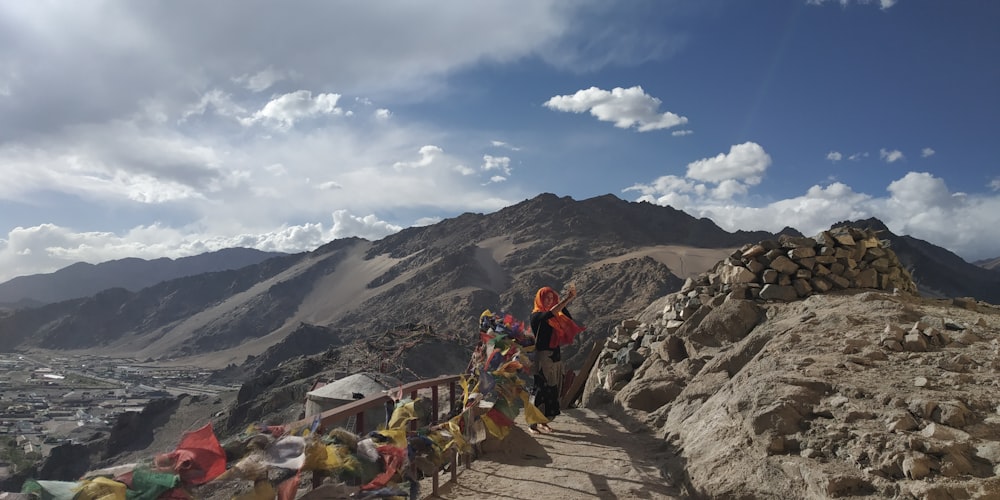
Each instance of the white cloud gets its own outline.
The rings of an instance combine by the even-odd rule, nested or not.
[[[890,151],[883,148],[884,149],[880,149],[880,159],[884,160],[887,163],[893,163],[900,160],[904,160],[905,158],[902,152],[898,150],[894,150]]]
[[[203,94],[199,102],[188,107],[181,114],[179,121],[183,122],[194,116],[200,116],[212,111],[221,116],[237,119],[247,113],[245,109],[234,102],[231,95],[218,89],[214,89]]]
[[[341,238],[351,236],[359,236],[371,240],[376,240],[401,230],[401,226],[395,225],[381,220],[373,214],[361,217],[355,216],[350,214],[345,210],[338,210],[332,214],[334,223],[331,233],[332,238]]]
[[[503,176],[507,177],[511,176],[510,157],[495,157],[491,155],[483,155],[483,163],[481,167],[482,170],[487,172],[495,170],[499,170]]]
[[[898,235],[909,235],[945,247],[970,260],[997,257],[1000,240],[995,232],[981,229],[995,225],[995,215],[1000,209],[1000,197],[993,195],[974,195],[952,192],[941,178],[925,172],[910,172],[887,185],[888,196],[878,197],[856,191],[844,183],[833,182],[825,186],[813,185],[803,195],[754,206],[732,202],[723,191],[728,188],[723,182],[714,190],[704,191],[699,184],[674,176],[663,176],[648,184],[638,184],[622,190],[639,192],[637,200],[672,206],[696,217],[707,217],[726,230],[764,230],[776,232],[786,227],[792,227],[807,235],[814,235],[838,222],[876,217],[884,222],[891,231]],[[993,182],[994,190],[1000,190],[1000,177]]]
[[[752,142],[732,146],[728,154],[723,154],[689,163],[685,178],[672,175],[661,176],[649,184],[635,184],[623,190],[623,192],[635,191],[641,193],[639,201],[647,201],[684,210],[693,207],[697,208],[702,203],[716,203],[747,194],[750,186],[759,184],[765,171],[771,163],[771,158],[760,145]],[[716,186],[704,184],[708,182]]]
[[[715,188],[711,190],[711,196],[716,199],[723,200],[727,200],[739,195],[745,195],[748,191],[748,186],[745,184],[733,179],[726,179],[719,183]]]
[[[936,152],[935,150],[929,147],[924,147],[921,152],[921,156],[924,158],[929,157],[935,154]]]
[[[391,118],[392,114],[390,110],[384,108],[380,108],[375,111],[375,118],[384,120]]]
[[[432,162],[444,152],[440,147],[432,145],[425,145],[419,149],[420,160],[412,162],[396,162],[393,166],[398,169],[403,168],[415,168],[426,167],[432,164]]]
[[[338,115],[343,114],[343,109],[336,107],[341,95],[332,93],[321,93],[313,97],[311,92],[307,90],[298,90],[298,91],[281,95],[274,98],[251,116],[240,121],[246,125],[263,122],[276,124],[279,128],[287,129],[293,126],[297,121],[323,115]]]
[[[376,240],[403,228],[379,219],[374,215],[356,216],[343,209],[332,213],[332,224],[329,229],[319,222],[290,226],[283,226],[268,232],[234,234],[226,237],[192,233],[184,229],[171,228],[160,225],[138,226],[120,235],[109,232],[82,232],[48,223],[26,228],[18,226],[9,232],[6,239],[0,239],[0,283],[18,275],[52,272],[76,262],[96,263],[130,257],[153,259],[162,257],[177,258],[233,247],[244,247],[292,253],[315,248],[337,238],[356,236]]]
[[[720,154],[714,157],[702,159],[688,164],[686,177],[696,180],[718,183],[728,180],[737,180],[750,185],[759,184],[762,176],[771,163],[771,158],[760,145],[750,142],[732,146],[728,154]]]
[[[878,6],[882,10],[887,10],[897,3],[897,0],[854,0],[859,5],[866,5],[873,4]],[[806,0],[806,4],[811,5],[821,5],[827,3],[837,3],[842,7],[846,8],[851,3],[850,0]]]
[[[909,172],[902,178],[891,182],[887,189],[892,195],[892,202],[899,210],[909,213],[918,213],[925,207],[933,207],[952,208],[956,200],[943,180],[928,173]]]
[[[996,178],[994,178],[988,185],[988,187],[994,191],[1000,191],[1000,177]]]
[[[858,152],[860,153],[855,153],[849,156],[847,160],[854,161],[858,161],[864,158],[865,158],[869,157],[869,153],[865,152]]]
[[[628,88],[617,87],[609,91],[593,87],[579,91],[571,95],[554,96],[544,103],[544,106],[557,111],[580,113],[587,111],[600,120],[614,123],[616,127],[623,128],[635,127],[641,132],[664,129],[687,123],[688,119],[671,112],[660,113],[658,109],[661,103],[660,99],[650,96],[639,86]]]
[[[287,78],[283,72],[277,71],[273,67],[269,67],[254,74],[245,74],[232,80],[247,89],[254,92],[261,92],[273,86],[274,84]]]
[[[827,154],[826,159],[831,161],[833,162],[837,162],[841,160],[842,158],[842,154],[838,152],[834,151],[831,151]]]
[[[688,129],[683,129],[685,130],[678,130],[671,132],[672,137],[673,136],[685,136],[690,135],[694,133],[693,131]]]
[[[490,142],[492,146],[502,148],[508,149],[514,151],[520,151],[521,148],[514,146],[503,141],[494,140]]]
[[[418,219],[414,222],[413,226],[420,227],[432,225],[437,223],[444,219],[440,217],[423,217]]]

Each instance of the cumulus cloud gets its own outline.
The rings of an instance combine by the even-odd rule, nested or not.
[[[988,185],[988,187],[994,191],[1000,191],[1000,177],[996,178],[994,178]]]
[[[594,87],[578,91],[574,94],[554,96],[544,103],[544,106],[557,111],[580,113],[589,111],[591,115],[602,121],[612,122],[616,127],[623,128],[635,127],[639,132],[643,132],[669,128],[687,123],[688,119],[671,112],[658,112],[661,100],[649,95],[639,86],[628,88],[617,87],[609,91]]]
[[[683,129],[685,130],[678,130],[671,132],[672,137],[673,136],[685,136],[690,135],[694,133],[693,131],[688,129]]]
[[[392,224],[385,221],[381,220],[373,214],[362,216],[358,216],[352,215],[345,210],[339,210],[332,213],[333,221],[333,227],[331,233],[332,238],[341,238],[351,236],[357,236],[371,240],[376,240],[401,230],[401,226]]]
[[[398,169],[403,168],[413,168],[426,167],[432,164],[432,162],[444,152],[440,147],[432,145],[425,145],[419,149],[420,160],[409,162],[396,162],[393,166]]]
[[[847,184],[840,182],[812,186],[802,195],[756,205],[735,202],[718,192],[727,189],[725,181],[714,189],[704,189],[704,185],[676,176],[663,176],[647,184],[638,184],[627,188],[622,192],[638,192],[636,200],[672,206],[697,217],[707,217],[727,231],[746,230],[764,230],[776,232],[789,225],[807,235],[814,235],[838,222],[876,217],[883,221],[894,234],[913,236],[947,248],[970,261],[997,256],[997,238],[993,232],[981,230],[994,224],[995,214],[1000,208],[1000,197],[993,195],[973,195],[951,191],[943,179],[926,172],[910,172],[888,184],[887,196],[879,197],[856,191]],[[993,190],[1000,190],[1000,179],[994,179]]]
[[[854,3],[861,5],[877,5],[882,10],[887,10],[897,3],[897,0],[855,0]],[[806,4],[811,5],[822,5],[826,3],[836,3],[845,9],[851,2],[851,0],[806,0]]]
[[[298,91],[278,96],[269,101],[264,107],[249,117],[241,119],[242,124],[249,125],[256,123],[272,123],[283,129],[291,128],[297,121],[323,115],[338,115],[343,114],[343,109],[336,107],[341,95],[332,93],[321,93],[313,97],[312,92],[307,90],[298,90]]]
[[[396,107],[412,111],[429,102],[446,102],[454,88],[448,77],[482,63],[503,64],[536,57],[570,72],[650,59],[669,53],[661,33],[643,33],[632,22],[610,26],[594,9],[618,15],[630,9],[540,0],[513,5],[504,0],[450,3],[442,9],[402,2],[389,10],[366,2],[298,9],[268,3],[221,0],[189,9],[155,3],[58,4],[35,2],[0,6],[0,125],[0,236],[22,226],[26,232],[85,236],[87,243],[44,243],[41,237],[28,238],[20,248],[3,239],[0,270],[21,273],[54,269],[70,259],[95,262],[128,256],[181,256],[229,246],[250,246],[271,250],[302,251],[326,242],[334,233],[328,217],[337,210],[345,210],[334,223],[339,234],[371,227],[404,226],[433,214],[496,210],[525,197],[522,186],[509,182],[513,161],[505,156],[482,157],[491,147],[520,152],[520,145],[489,143],[504,130],[447,129],[430,113],[420,119],[395,113]],[[640,93],[612,98],[607,113],[634,114],[635,127],[660,127],[669,114],[641,108],[651,98]],[[581,16],[602,27],[600,44],[578,44],[598,34],[581,28]],[[157,231],[154,241],[142,238]]]
[[[865,152],[858,152],[860,153],[855,153],[849,156],[847,160],[854,161],[858,161],[864,158],[865,158],[869,157],[869,153]]]
[[[826,159],[831,161],[833,162],[837,162],[841,160],[842,158],[842,154],[838,152],[834,151],[830,151],[826,156]]]
[[[715,157],[698,160],[689,164],[685,177],[670,175],[661,176],[648,184],[637,183],[623,190],[624,193],[633,191],[641,193],[638,201],[647,201],[684,210],[692,207],[696,208],[702,204],[728,203],[731,199],[748,194],[750,186],[759,184],[765,171],[771,163],[771,158],[758,143],[749,142],[732,146],[728,154],[721,153]]]
[[[880,149],[879,158],[888,163],[893,163],[897,161],[905,159],[905,158],[902,152],[898,150],[891,150],[891,151],[884,149]]]
[[[332,223],[328,228],[321,223],[306,223],[299,225],[283,226],[267,232],[239,233],[228,236],[215,236],[193,233],[184,229],[166,227],[160,224],[134,227],[123,234],[99,231],[80,231],[52,224],[13,228],[4,239],[0,239],[0,282],[21,275],[52,272],[77,262],[95,263],[130,257],[153,259],[162,257],[177,258],[228,248],[239,247],[256,248],[262,250],[294,253],[318,247],[336,238],[355,236],[375,240],[399,231],[402,227],[379,219],[374,215],[358,216],[350,214],[346,209],[332,212]]]
[[[929,147],[924,147],[921,152],[921,156],[924,158],[929,157],[935,154],[936,152],[935,150]]]
[[[47,223],[29,227],[16,227],[8,232],[5,239],[0,239],[0,281],[20,275],[51,272],[76,262],[100,262],[129,257],[147,258],[180,257],[226,247],[211,248],[179,238],[179,232],[159,225],[139,226],[122,235],[101,231],[78,231]]]
[[[771,158],[760,145],[750,142],[732,146],[728,154],[721,153],[715,157],[702,159],[687,165],[687,177],[696,180],[718,183],[728,180],[735,180],[751,185],[759,184],[762,176],[771,163]]]
[[[496,170],[500,171],[505,178],[511,176],[510,157],[497,157],[490,155],[483,155],[483,163],[481,167],[482,170],[487,172]]]

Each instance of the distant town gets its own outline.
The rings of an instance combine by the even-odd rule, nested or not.
[[[76,355],[43,359],[39,355],[0,353],[0,479],[18,462],[39,460],[47,456],[52,448],[61,444],[75,442],[75,436],[84,436],[96,430],[109,430],[119,415],[126,412],[140,412],[152,400],[184,394],[214,396],[240,387],[212,385],[208,381],[212,373],[196,367],[150,367],[136,360]]]

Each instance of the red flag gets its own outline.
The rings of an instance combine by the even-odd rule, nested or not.
[[[226,455],[214,433],[210,422],[200,429],[184,434],[175,451],[170,453],[157,455],[154,460],[154,464],[159,468],[164,468],[172,470],[180,477],[182,482],[193,485],[199,485],[208,482],[222,474],[226,469]]]

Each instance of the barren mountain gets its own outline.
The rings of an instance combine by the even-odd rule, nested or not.
[[[393,332],[425,331],[424,340],[438,342],[467,338],[471,349],[476,318],[484,309],[500,309],[526,318],[535,289],[544,285],[560,288],[573,281],[582,292],[572,311],[597,339],[607,337],[618,319],[634,315],[652,301],[678,288],[684,279],[705,270],[740,245],[776,237],[767,232],[726,232],[707,219],[696,219],[674,208],[625,201],[610,195],[580,201],[544,194],[491,214],[465,214],[430,226],[410,228],[374,242],[356,238],[337,240],[308,253],[281,256],[239,269],[205,273],[157,283],[138,292],[116,287],[88,297],[7,313],[0,317],[0,350],[99,352],[106,355],[227,370],[219,377],[242,378],[293,358],[340,345],[346,354],[338,368],[349,371],[371,368],[372,360],[401,355],[371,344],[370,340]],[[986,272],[943,249],[914,238],[893,235],[876,219],[851,223],[874,229],[892,246],[904,267],[910,269],[922,293],[931,296],[974,296],[1000,302],[1000,273]],[[389,360],[405,378],[412,376],[396,357]],[[568,359],[579,363],[579,349],[569,349]],[[800,235],[789,227],[782,235]]]
[[[576,282],[582,293],[571,309],[590,328],[568,362],[575,368],[594,341],[605,349],[587,382],[584,404],[610,407],[635,430],[647,430],[671,448],[662,465],[664,480],[695,498],[824,498],[835,497],[996,498],[1000,465],[996,387],[1000,363],[1000,310],[968,292],[985,282],[968,269],[980,269],[926,242],[890,234],[877,220],[859,221],[807,239],[796,232],[733,234],[669,208],[625,202],[609,196],[580,201],[544,195],[490,215],[466,214],[425,228],[412,228],[375,242],[356,239],[338,240],[307,254],[276,258],[250,268],[175,280],[138,292],[116,291],[14,314],[0,321],[2,344],[42,349],[88,349],[72,332],[94,331],[90,340],[106,352],[228,368],[219,374],[246,381],[215,422],[222,436],[254,422],[294,420],[311,381],[333,377],[334,373],[390,365],[407,379],[461,371],[467,361],[478,313],[487,308],[528,313],[535,288]],[[197,406],[184,399],[175,405],[190,416]],[[936,298],[947,289],[957,298]],[[935,257],[946,263],[934,269]]]
[[[436,335],[470,335],[481,310],[501,308],[524,317],[530,312],[534,290],[543,285],[561,287],[571,280],[588,293],[578,304],[576,314],[593,331],[605,335],[611,323],[607,318],[633,314],[648,301],[678,286],[685,272],[699,272],[698,260],[714,261],[738,245],[774,235],[761,232],[728,233],[705,219],[695,219],[673,208],[626,202],[611,195],[580,201],[545,194],[492,214],[465,214],[428,227],[411,228],[375,242],[355,238],[338,240],[305,254],[278,257],[237,270],[208,273],[163,282],[135,292],[120,288],[105,290],[93,296],[11,313],[0,320],[0,334],[5,349],[68,350],[97,350],[108,355],[221,368],[259,358],[296,331],[325,331],[346,344],[411,325],[425,325]],[[313,343],[296,352],[286,344],[281,351],[288,357],[316,352]]]
[[[973,264],[986,269],[996,271],[1000,270],[1000,257],[991,259],[987,259],[974,262]]]
[[[79,262],[51,273],[17,277],[0,284],[0,304],[7,304],[12,307],[17,305],[34,307],[43,304],[90,296],[108,288],[123,288],[134,292],[167,280],[211,272],[236,269],[261,262],[269,258],[284,254],[244,248],[232,248],[178,259],[161,258],[152,260],[129,258],[94,264]]]

